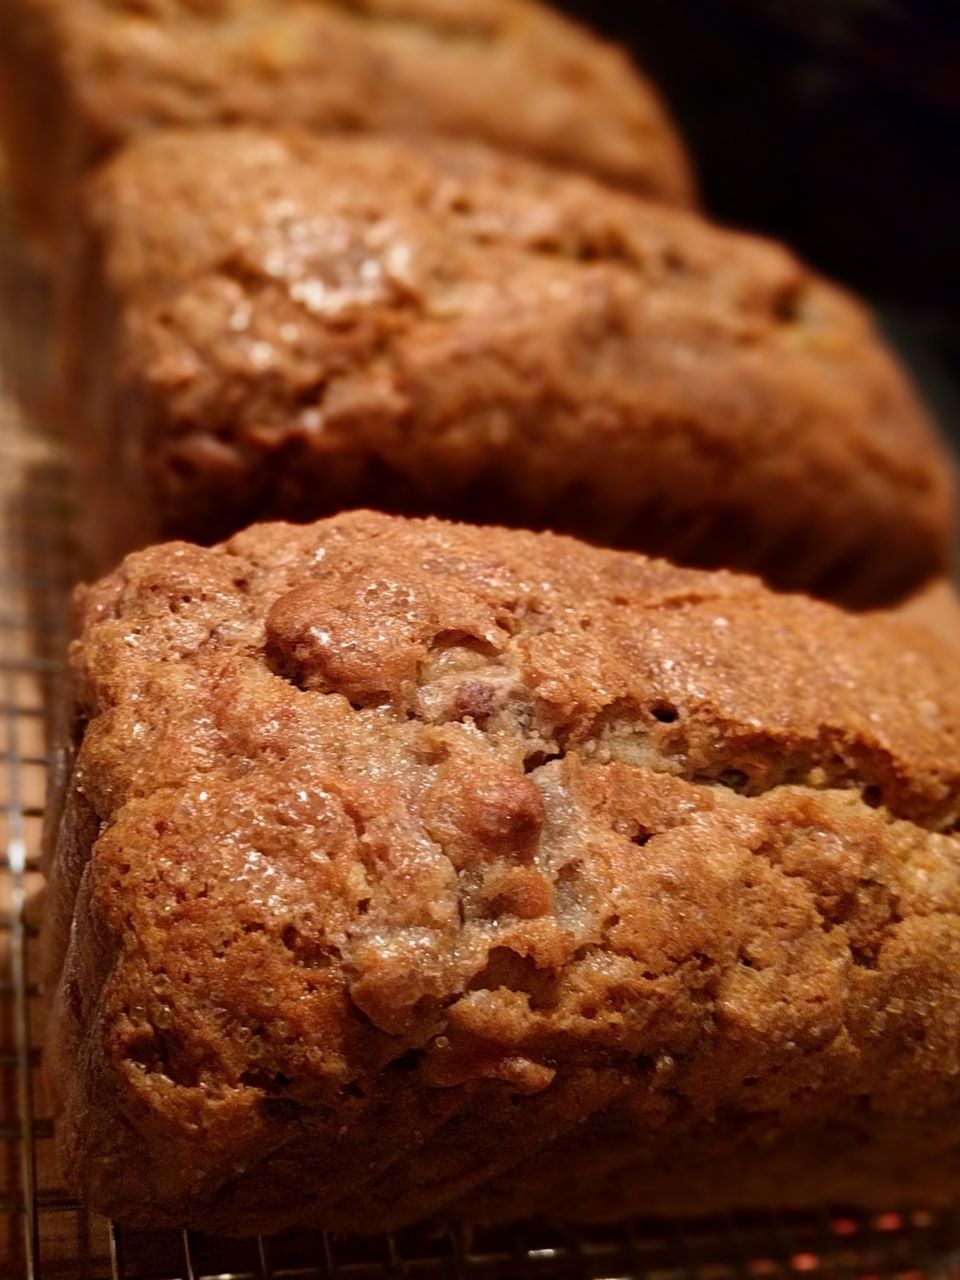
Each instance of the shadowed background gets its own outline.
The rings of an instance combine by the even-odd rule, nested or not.
[[[658,80],[695,153],[705,206],[720,220],[778,235],[827,273],[868,296],[909,362],[940,418],[960,450],[960,0],[641,0],[566,0],[562,7],[607,35],[625,41]]]

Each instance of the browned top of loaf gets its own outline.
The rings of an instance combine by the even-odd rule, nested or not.
[[[212,550],[177,543],[139,553],[79,599],[82,631],[71,652],[80,712],[86,722],[53,889],[81,888],[52,1058],[74,1132],[73,1166],[98,1205],[146,1221],[242,1221],[243,1171],[271,1151],[290,1177],[310,1165],[309,1217],[361,1227],[418,1216],[505,1166],[505,1150],[486,1151],[482,1113],[499,1095],[470,1092],[482,1082],[512,1098],[543,1095],[544,1136],[514,1111],[515,1162],[617,1098],[631,1099],[637,1123],[692,1132],[724,1104],[799,1121],[837,1114],[841,1098],[868,1098],[880,1111],[945,1107],[956,1091],[957,839],[947,834],[960,816],[960,680],[955,662],[927,635],[795,597],[774,597],[752,579],[690,571],[553,537],[355,513],[307,527],[259,526]],[[465,1144],[432,1154],[425,1125],[479,1107]],[[281,1224],[304,1213],[288,1176],[275,1205],[255,1221]],[[439,1111],[414,1106],[441,1085]],[[361,1195],[371,1185],[383,1193],[376,1211]]]
[[[243,121],[351,131],[378,130],[481,138],[506,149],[585,171],[670,201],[689,202],[693,186],[684,153],[655,90],[619,51],[535,0],[139,0],[9,0],[10,7],[60,59],[59,79],[67,82],[73,110],[86,128],[92,158],[152,126]]]
[[[949,829],[960,815],[960,690],[942,649],[918,629],[885,625],[881,614],[860,619],[801,597],[777,596],[749,577],[687,570],[641,556],[596,549],[566,538],[360,512],[302,527],[260,525],[211,550],[175,543],[131,556],[117,572],[80,594],[82,633],[71,652],[86,729],[87,792],[106,821],[131,799],[216,773],[237,752],[287,759],[312,738],[328,768],[341,748],[361,776],[382,750],[425,732],[443,759],[447,725],[460,745],[484,742],[512,768],[530,770],[575,751],[598,763],[616,761],[753,796],[790,783],[816,789],[853,786],[892,814],[933,830]]]
[[[220,494],[247,489],[246,514],[315,518],[339,492],[342,505],[374,504],[370,486],[388,473],[405,499],[375,504],[554,528],[682,559],[761,570],[783,585],[881,601],[943,567],[950,519],[949,468],[921,409],[862,310],[778,246],[478,148],[440,144],[415,150],[389,141],[203,132],[186,137],[153,136],[119,156],[92,184],[85,214],[109,314],[117,308],[123,327],[109,376],[122,387],[116,433],[136,409],[149,434],[140,467],[157,476],[169,530],[204,540]],[[81,272],[76,357],[82,384],[90,280]],[[470,494],[487,489],[503,494],[502,510],[472,510]]]

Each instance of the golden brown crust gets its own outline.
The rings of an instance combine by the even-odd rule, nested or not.
[[[112,537],[110,567],[124,551],[165,536],[212,542],[259,518],[312,519],[353,505],[560,530],[697,564],[760,571],[781,587],[813,590],[857,605],[886,602],[944,567],[950,522],[950,467],[903,377],[860,309],[776,246],[489,152],[442,145],[416,150],[391,142],[212,133],[147,139],[108,167],[89,190],[73,273],[66,411],[87,437],[93,515]]]
[[[955,1198],[960,1157],[960,666],[923,631],[764,591],[754,580],[691,571],[546,536],[359,513],[305,527],[259,526],[212,550],[179,544],[143,551],[79,599],[83,628],[71,654],[78,710],[85,722],[52,875],[61,977],[50,1038],[67,1168],[85,1197],[120,1220],[250,1231],[302,1224],[371,1231],[435,1213],[484,1221],[549,1211],[587,1220],[626,1211],[701,1212],[753,1202],[943,1203]]]
[[[668,202],[691,203],[694,189],[684,152],[658,95],[622,53],[546,7],[527,0],[163,0],[6,0],[0,7],[0,124],[13,151],[14,183],[30,227],[49,239],[72,206],[68,174],[74,178],[91,163],[132,138],[155,128],[241,122],[335,130],[471,137],[563,167],[580,169]]]

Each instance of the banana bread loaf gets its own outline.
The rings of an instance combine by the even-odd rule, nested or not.
[[[89,472],[89,512],[107,538],[100,562],[166,536],[211,543],[262,517],[307,520],[356,506],[566,531],[700,565],[758,570],[779,586],[812,590],[856,605],[885,603],[945,567],[950,530],[950,467],[902,375],[857,305],[813,276],[781,248],[485,150],[235,132],[153,136],[124,152],[93,182],[83,206],[66,319],[66,417],[78,427]]]
[[[767,591],[753,579],[693,571],[556,537],[355,513],[303,527],[260,525],[211,550],[180,543],[143,551],[79,598],[81,631],[72,651],[76,753],[53,859],[50,952],[59,980],[49,1041],[66,1175],[90,1203],[124,1222],[250,1232],[297,1224],[369,1232],[431,1215],[490,1222],[543,1211],[577,1219],[835,1202],[938,1205],[958,1198],[960,1155],[960,665],[925,632]]]
[[[533,0],[4,0],[0,7],[0,127],[11,155],[14,191],[28,227],[49,243],[71,213],[73,181],[89,164],[131,138],[159,126],[249,122],[350,131],[372,130],[478,138],[564,167],[581,168],[666,201],[686,203],[692,199],[692,179],[680,142],[655,91],[620,52]]]

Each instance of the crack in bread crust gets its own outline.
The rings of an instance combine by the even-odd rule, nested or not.
[[[87,724],[75,761],[52,871],[54,966],[61,968],[51,1044],[69,1167],[92,1202],[121,1220],[255,1231],[297,1222],[367,1231],[436,1213],[492,1221],[561,1206],[574,1217],[601,1218],[639,1203],[663,1213],[749,1205],[757,1178],[731,1175],[721,1144],[765,1158],[783,1205],[837,1199],[950,1199],[960,1158],[960,870],[954,824],[960,788],[960,698],[955,659],[922,631],[767,592],[748,578],[692,572],[551,537],[359,513],[304,528],[262,525],[213,550],[180,545],[144,551],[79,598],[81,629],[71,658],[77,702]],[[575,1199],[564,1181],[574,1149],[581,1152]]]

